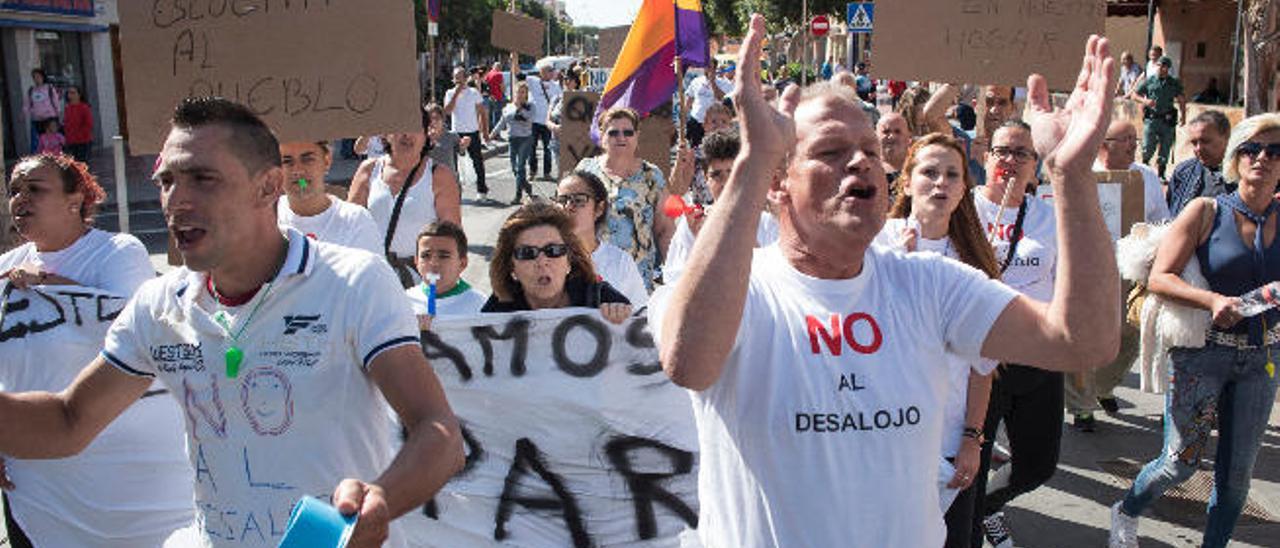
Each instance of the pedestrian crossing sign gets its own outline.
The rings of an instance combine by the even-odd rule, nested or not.
[[[850,33],[872,33],[874,11],[874,4],[870,2],[852,2],[847,4],[847,24]]]

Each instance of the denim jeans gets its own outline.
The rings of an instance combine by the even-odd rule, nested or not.
[[[526,173],[526,165],[534,147],[534,136],[517,137],[512,135],[509,140],[509,151],[511,164],[516,183],[515,200],[519,200],[524,192],[533,197],[533,190]]]
[[[1202,547],[1226,547],[1244,505],[1261,438],[1266,428],[1277,390],[1277,379],[1266,371],[1267,353],[1265,349],[1238,349],[1209,343],[1203,348],[1174,348],[1170,354],[1172,363],[1170,388],[1166,396],[1163,449],[1160,456],[1145,466],[1122,502],[1122,509],[1126,515],[1138,516],[1164,491],[1189,479],[1207,453],[1211,432],[1216,426],[1220,434],[1214,464],[1215,486],[1209,502],[1208,519]],[[1280,356],[1280,347],[1272,346],[1272,353]]]

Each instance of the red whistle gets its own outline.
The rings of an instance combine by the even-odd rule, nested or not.
[[[995,171],[995,177],[998,179],[1006,179],[1011,177],[1012,175],[1011,171],[1004,167],[997,167]]]
[[[675,195],[669,195],[664,202],[663,207],[663,213],[668,217],[673,219],[689,213],[700,212],[704,209],[700,204],[695,204],[691,205],[686,203],[681,196]]]

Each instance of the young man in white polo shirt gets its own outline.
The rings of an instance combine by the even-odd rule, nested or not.
[[[455,86],[447,91],[444,98],[444,113],[451,116],[451,131],[468,140],[467,152],[470,157],[476,176],[476,190],[480,201],[488,201],[488,188],[486,181],[482,144],[489,134],[487,115],[483,97],[479,90],[467,84],[467,73],[463,67],[456,67],[453,74]]]
[[[382,254],[382,241],[378,227],[367,209],[334,197],[326,192],[325,177],[333,162],[327,142],[299,141],[280,144],[280,155],[285,173],[284,192],[276,207],[279,226],[293,228],[317,240]]]
[[[295,230],[283,235],[277,225],[275,206],[283,179],[277,142],[266,126],[245,107],[222,99],[192,98],[178,106],[155,173],[167,222],[187,266],[145,284],[111,327],[102,353],[63,393],[0,394],[0,453],[43,459],[75,454],[159,378],[185,410],[188,452],[195,472],[197,519],[184,541],[217,546],[277,546],[285,529],[291,505],[303,495],[330,496],[340,512],[359,517],[350,546],[402,545],[403,539],[388,538],[391,519],[422,505],[462,465],[461,434],[440,386],[421,351],[415,321],[392,271],[379,256],[310,240]],[[408,438],[393,462],[384,398],[406,424]]]
[[[1052,112],[1044,78],[1031,78],[1033,118],[1057,195],[1060,252],[1058,290],[1050,305],[1039,304],[961,264],[934,256],[903,255],[870,245],[884,223],[888,187],[874,130],[850,91],[824,82],[800,95],[793,87],[783,96],[781,113],[766,103],[759,88],[740,79],[758,74],[765,20],[755,14],[740,57],[738,94],[744,144],[714,211],[701,230],[684,273],[667,301],[653,305],[663,366],[674,382],[693,390],[701,449],[699,532],[707,546],[941,546],[945,535],[937,485],[949,355],[988,358],[1060,369],[1103,363],[1116,353],[1119,315],[1097,314],[1117,305],[1116,269],[1089,168],[1110,114],[1115,79],[1105,39],[1090,39],[1080,81],[1065,110]],[[779,212],[780,244],[753,252],[756,227],[766,196]],[[790,156],[784,175],[776,183],[771,176]]]

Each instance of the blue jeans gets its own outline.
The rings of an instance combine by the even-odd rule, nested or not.
[[[533,190],[526,173],[526,167],[534,147],[534,136],[517,137],[513,136],[509,140],[509,151],[511,164],[516,183],[516,189],[515,200],[519,200],[523,192],[533,197]]]
[[[1216,425],[1220,435],[1215,456],[1215,488],[1209,502],[1208,519],[1202,547],[1226,547],[1246,500],[1253,468],[1277,391],[1277,379],[1264,370],[1268,359],[1266,349],[1238,349],[1209,343],[1203,349],[1175,348],[1170,353],[1172,363],[1170,388],[1166,396],[1163,449],[1160,456],[1146,465],[1123,500],[1121,509],[1129,516],[1138,516],[1164,491],[1189,479],[1206,453],[1211,432]],[[1273,346],[1272,353],[1280,357],[1280,348]]]

